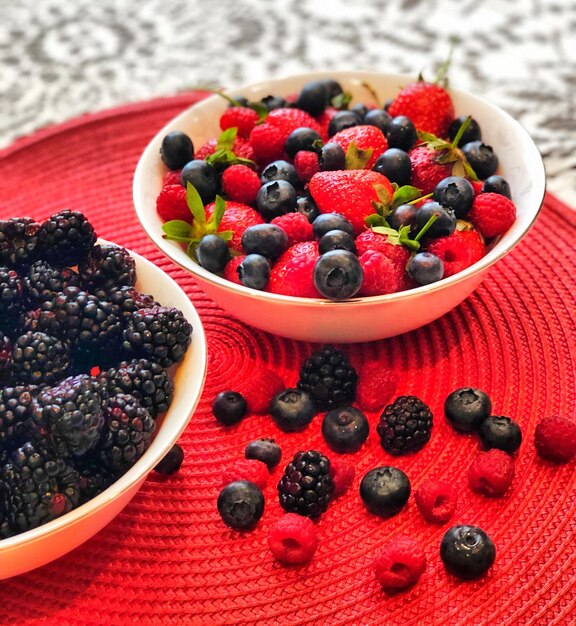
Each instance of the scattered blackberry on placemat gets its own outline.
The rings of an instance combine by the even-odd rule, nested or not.
[[[77,265],[88,253],[96,241],[96,235],[93,226],[81,212],[65,209],[53,215],[43,222],[38,232],[38,255],[52,264],[61,267],[71,267]]]
[[[297,387],[309,392],[314,400],[318,410],[328,410],[338,406],[352,403],[355,398],[357,383],[357,374],[344,353],[337,350],[332,346],[328,345],[312,354],[305,362],[301,369]]]
[[[124,286],[134,287],[136,279],[135,261],[128,251],[122,247],[112,244],[100,244],[92,247],[87,255],[80,263],[78,268],[86,290],[92,293],[99,290],[107,293]]]
[[[72,268],[58,268],[53,266],[45,260],[38,260],[31,265],[24,279],[27,289],[27,296],[30,303],[34,305],[40,305],[41,303],[51,299],[58,293],[63,291],[66,287],[79,287],[81,282],[80,276]]]
[[[27,332],[16,339],[13,344],[12,357],[13,379],[18,382],[39,385],[43,384],[50,385],[54,384],[66,377],[71,364],[70,349],[68,344],[56,337],[39,331],[35,332]]]
[[[391,404],[386,407],[382,413],[377,428],[382,447],[389,453],[395,455],[400,455],[420,450],[430,439],[433,422],[433,416],[428,406],[415,396],[400,396]]]
[[[315,450],[299,451],[287,466],[278,486],[280,504],[284,510],[310,517],[317,517],[325,511],[332,498],[334,487],[333,479],[330,474],[330,463],[327,457]]]
[[[32,263],[36,257],[37,250],[37,233],[41,225],[31,218],[25,217],[16,217],[6,220],[0,220],[0,264],[20,268],[26,267]]]

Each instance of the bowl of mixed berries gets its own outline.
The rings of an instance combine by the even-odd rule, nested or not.
[[[524,128],[503,110],[474,95],[445,86],[442,75],[433,83],[398,75],[361,72],[298,75],[217,93],[189,108],[166,125],[147,146],[134,172],[133,195],[137,214],[149,237],[167,256],[192,273],[210,298],[243,322],[275,334],[308,341],[343,342],[368,341],[397,335],[423,326],[454,308],[473,292],[493,264],[503,258],[526,234],[539,212],[545,192],[545,174],[540,154]]]
[[[99,531],[125,507],[151,471],[170,472],[170,464],[181,462],[179,447],[175,443],[189,421],[203,389],[206,366],[206,346],[202,324],[190,300],[174,280],[148,260],[120,246],[98,239],[91,222],[80,212],[66,209],[41,220],[16,217],[0,221],[0,579],[14,576],[47,563],[73,549]]]

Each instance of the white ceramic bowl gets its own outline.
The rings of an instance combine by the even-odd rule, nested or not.
[[[539,212],[545,194],[545,172],[540,154],[525,129],[506,112],[478,97],[455,89],[449,89],[458,115],[472,115],[481,125],[484,142],[494,147],[500,161],[499,173],[509,181],[517,209],[517,219],[514,225],[480,261],[458,274],[433,284],[403,292],[380,296],[357,298],[342,302],[292,297],[266,293],[235,284],[205,270],[188,257],[178,244],[162,238],[162,223],[156,213],[155,206],[165,168],[159,156],[161,141],[168,132],[175,130],[187,131],[197,147],[220,132],[218,120],[227,105],[224,99],[215,95],[189,108],[166,125],[153,139],[142,154],[136,169],[133,184],[133,197],[138,218],[150,238],[166,255],[193,274],[202,288],[215,302],[245,323],[278,335],[314,342],[362,342],[394,336],[420,327],[440,317],[463,301],[479,285],[492,265],[508,253],[526,234]],[[353,94],[353,102],[373,102],[367,83],[377,93],[379,104],[395,95],[401,87],[412,81],[413,77],[365,72],[331,72],[306,74],[235,88],[230,94],[241,94],[253,100],[271,94],[286,95],[298,92],[305,83],[313,79],[332,77]]]
[[[204,385],[207,361],[206,341],[201,321],[190,300],[174,280],[149,261],[135,253],[131,253],[136,262],[137,288],[142,292],[152,294],[162,305],[178,307],[193,327],[192,341],[182,362],[175,368],[174,381],[175,387],[173,400],[169,409],[160,421],[153,441],[147,451],[132,468],[111,486],[98,496],[67,514],[39,527],[11,538],[0,540],[0,579],[12,577],[46,564],[74,549],[93,536],[113,519],[130,501],[155,465],[166,455],[186,427],[199,401]]]

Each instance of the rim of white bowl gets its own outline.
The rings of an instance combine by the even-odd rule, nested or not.
[[[361,307],[399,300],[440,290],[465,280],[477,273],[486,270],[515,247],[528,232],[537,218],[544,201],[546,189],[546,174],[541,156],[532,138],[523,126],[503,109],[480,97],[466,91],[450,87],[448,92],[474,100],[503,116],[511,126],[515,128],[524,141],[524,147],[532,151],[537,167],[534,179],[536,187],[534,193],[538,200],[533,209],[526,215],[523,227],[513,236],[506,233],[479,261],[458,273],[434,283],[395,293],[376,296],[355,297],[342,301],[319,298],[308,298],[260,291],[234,283],[206,270],[189,257],[185,257],[177,243],[163,238],[161,230],[151,223],[148,212],[154,208],[143,206],[140,195],[143,175],[147,164],[153,157],[159,159],[159,146],[165,134],[181,126],[181,122],[189,117],[192,111],[212,106],[223,99],[218,95],[210,96],[188,108],[170,120],[153,138],[142,153],[135,170],[133,181],[133,199],[138,219],[153,244],[176,264],[207,282],[227,291],[257,300],[296,304],[306,307]],[[369,71],[319,71],[301,74],[295,74],[223,90],[228,95],[250,91],[274,91],[275,87],[290,81],[305,82],[309,80],[331,77],[343,82],[361,84],[377,77],[398,82],[399,88],[404,84],[414,81],[414,77],[406,74],[384,73]]]
[[[65,527],[78,522],[91,515],[106,504],[117,499],[132,488],[138,482],[145,479],[155,466],[168,452],[184,431],[193,415],[201,396],[207,370],[207,347],[205,333],[201,320],[194,306],[180,286],[171,277],[149,260],[127,248],[131,256],[136,259],[138,264],[145,265],[155,273],[162,276],[182,298],[183,304],[187,301],[189,305],[182,312],[193,327],[192,340],[188,350],[194,350],[199,360],[201,371],[193,389],[197,389],[195,401],[188,409],[188,415],[182,423],[161,446],[156,433],[150,446],[139,460],[127,472],[101,493],[77,508],[49,522],[14,536],[0,540],[0,553],[13,549],[21,544],[39,541],[60,531]],[[99,239],[97,243],[109,243],[105,240]]]

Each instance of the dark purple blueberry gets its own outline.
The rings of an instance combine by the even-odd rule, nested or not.
[[[342,230],[348,233],[352,236],[355,236],[355,232],[351,223],[342,215],[338,213],[322,213],[312,223],[314,236],[319,240],[323,235],[332,230]]]
[[[274,95],[269,95],[260,99],[260,103],[266,108],[268,112],[280,108],[285,108],[287,105],[287,101],[282,97]]]
[[[260,177],[262,184],[280,180],[289,182],[293,187],[298,188],[300,185],[300,180],[294,166],[289,162],[280,159],[269,163],[262,171]]]
[[[326,108],[329,102],[329,94],[327,86],[324,81],[310,81],[304,85],[297,98],[296,103],[296,107],[305,111],[314,117],[320,115]]]
[[[416,226],[419,231],[426,225],[432,216],[437,216],[437,218],[428,229],[425,234],[426,237],[436,238],[449,236],[455,230],[457,220],[453,210],[434,201],[429,201],[420,208],[416,217]]]
[[[471,118],[470,122],[459,141],[458,146],[462,146],[473,141],[481,140],[481,130],[477,121],[473,118]],[[462,124],[466,121],[468,116],[460,116],[451,123],[448,129],[448,135],[451,141],[454,140]]]
[[[392,211],[387,220],[389,224],[393,229],[398,230],[404,226],[410,226],[411,230],[416,230],[416,218],[419,208],[411,204],[401,204]]]
[[[390,517],[399,513],[407,502],[411,492],[410,482],[406,474],[400,469],[389,466],[381,466],[373,469],[366,473],[360,484],[360,497],[370,512],[382,517]]]
[[[245,458],[248,459],[261,461],[267,465],[269,471],[272,471],[279,463],[282,457],[282,452],[280,446],[275,443],[274,439],[263,438],[252,441],[248,443],[245,449]]]
[[[476,388],[464,387],[455,390],[449,394],[445,401],[444,408],[445,415],[449,423],[457,432],[468,433],[478,430],[481,422],[490,416],[492,405],[490,398],[485,392]]]
[[[269,262],[266,257],[259,254],[248,254],[239,265],[237,269],[239,278],[242,284],[252,289],[263,290],[268,283],[271,270]]]
[[[411,150],[418,138],[416,128],[410,119],[405,116],[396,116],[390,121],[386,135],[387,140],[390,148],[398,148],[405,151]]]
[[[314,402],[310,394],[306,391],[295,388],[288,388],[277,393],[273,398],[270,405],[270,413],[274,421],[281,430],[285,432],[291,432],[300,430],[306,427],[312,420],[317,410]]]
[[[494,448],[502,450],[510,454],[515,453],[521,445],[522,439],[522,434],[519,426],[515,421],[508,417],[502,416],[489,416],[480,423],[479,432],[480,439],[485,449],[490,449]]]
[[[184,457],[184,452],[181,446],[177,444],[175,444],[163,458],[153,469],[158,473],[164,475],[171,475],[180,470]]]
[[[205,235],[201,238],[196,250],[196,256],[199,264],[205,269],[213,273],[218,273],[222,271],[230,260],[230,250],[227,243],[222,238],[215,234]]]
[[[332,142],[328,142],[322,146],[319,156],[319,165],[320,171],[331,171],[345,169],[346,154],[343,149],[338,143]]]
[[[163,138],[160,150],[161,159],[170,170],[177,170],[182,168],[190,161],[194,160],[194,148],[193,143],[189,136],[185,133],[180,131],[172,131]]]
[[[185,188],[189,182],[198,192],[204,204],[208,204],[214,200],[218,189],[218,176],[215,168],[203,159],[198,159],[187,162],[182,169],[181,176],[181,183]]]
[[[266,223],[264,224],[259,224],[248,227],[244,232],[241,240],[244,251],[248,254],[255,253],[270,258],[276,258],[288,248],[288,238],[286,232],[281,228],[275,224]]]
[[[323,254],[331,250],[341,249],[342,250],[347,250],[357,255],[357,249],[354,238],[347,231],[337,230],[332,230],[324,234],[319,240],[318,245],[319,253]]]
[[[364,120],[365,115],[367,114],[369,110],[367,106],[365,104],[361,103],[355,103],[350,109],[350,111],[357,115],[360,119],[360,120]]]
[[[477,578],[485,574],[495,561],[496,552],[494,543],[484,530],[475,526],[458,525],[447,530],[441,542],[440,549],[440,557],[447,570],[461,579],[472,579]]]
[[[317,152],[319,151],[323,143],[321,136],[316,130],[305,127],[300,127],[291,132],[286,140],[284,148],[285,152],[293,159],[296,153],[303,150]]]
[[[478,177],[483,180],[493,175],[498,168],[499,160],[492,147],[482,143],[481,141],[473,141],[463,145],[462,151],[468,162]]]
[[[408,155],[405,151],[398,148],[390,148],[379,156],[373,168],[373,170],[382,174],[388,178],[392,182],[402,186],[409,184],[412,170],[411,161]]]
[[[292,211],[296,208],[296,191],[293,185],[285,180],[275,180],[262,185],[257,195],[256,202],[258,212],[262,215],[265,220],[269,221],[276,217]]]
[[[498,175],[492,175],[487,178],[484,182],[481,191],[483,193],[497,193],[511,199],[511,190],[508,182],[502,177]]]
[[[235,104],[229,103],[228,107],[248,107],[250,103],[248,99],[245,96],[241,95],[237,95],[232,97],[232,101],[233,100]]]
[[[313,223],[320,214],[319,210],[316,204],[310,195],[299,195],[296,200],[296,210],[306,216],[309,223]]]
[[[254,483],[244,480],[240,480],[231,483],[224,487],[218,496],[217,505],[218,511],[224,523],[231,528],[235,530],[249,530],[253,528],[263,515],[265,502],[262,491]]]
[[[459,219],[464,218],[471,208],[475,196],[474,189],[469,181],[463,177],[451,176],[444,179],[437,184],[433,192],[433,199],[442,205],[451,208]]]
[[[363,124],[374,126],[378,128],[385,134],[393,117],[386,111],[382,109],[371,109],[366,112],[363,119]]]
[[[369,432],[369,424],[367,418],[358,408],[348,406],[331,410],[324,416],[322,424],[322,434],[329,448],[338,453],[352,453],[357,451],[367,439]]]
[[[316,262],[313,271],[313,282],[318,291],[326,298],[336,300],[341,300],[353,297],[361,287],[363,279],[363,270],[357,256],[348,250],[332,250],[321,255]]]
[[[407,272],[412,279],[420,285],[427,285],[438,281],[442,279],[444,274],[444,266],[442,260],[437,256],[429,252],[417,252],[409,261],[406,268]]]
[[[325,86],[327,91],[328,98],[328,102],[331,103],[333,99],[340,95],[344,93],[344,91],[340,83],[333,79],[325,79],[321,81]]]
[[[241,421],[247,413],[247,403],[244,397],[238,392],[227,390],[217,394],[212,404],[212,411],[217,420],[222,424],[227,426],[235,424]]]
[[[331,119],[328,126],[328,134],[330,138],[337,133],[348,128],[360,125],[362,123],[362,119],[352,111],[345,110],[343,111],[337,111]]]

